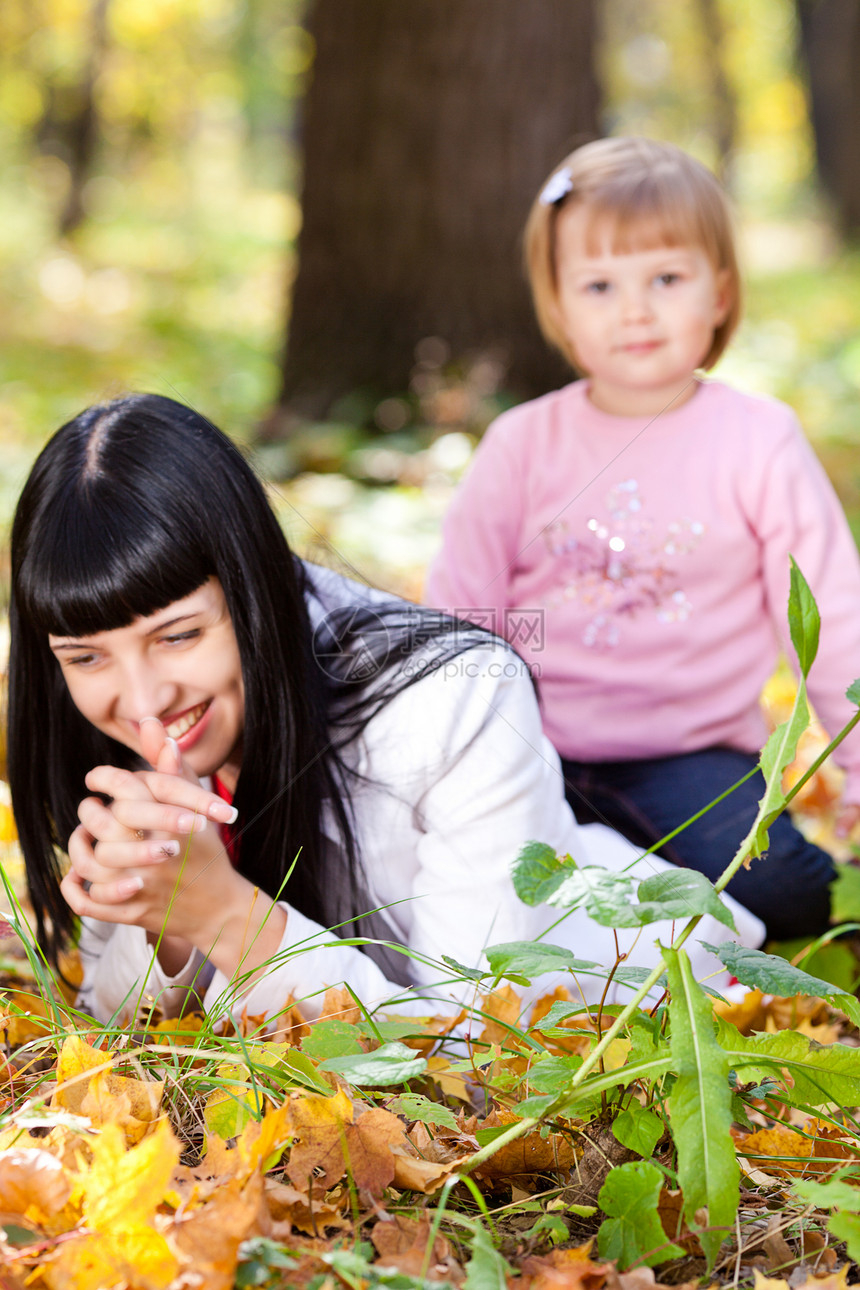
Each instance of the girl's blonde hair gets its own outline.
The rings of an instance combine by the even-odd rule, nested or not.
[[[599,253],[596,232],[597,221],[610,220],[613,251],[623,253],[653,246],[695,245],[704,249],[716,272],[725,271],[730,305],[725,320],[715,329],[713,343],[702,365],[709,370],[723,353],[738,324],[741,312],[741,287],[731,212],[726,196],[712,172],[674,145],[635,136],[596,140],[575,150],[555,169],[532,206],[525,229],[525,257],[537,318],[545,338],[575,365],[576,361],[560,326],[558,316],[558,278],[556,258],[556,227],[560,210],[574,202],[585,207],[592,218],[586,237],[594,242],[594,254]]]

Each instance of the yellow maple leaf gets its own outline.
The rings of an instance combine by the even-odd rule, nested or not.
[[[115,1286],[130,1284],[137,1290],[165,1290],[177,1274],[179,1265],[164,1236],[151,1223],[166,1191],[179,1157],[179,1146],[167,1122],[162,1120],[140,1144],[127,1150],[123,1130],[115,1123],[107,1123],[93,1145],[93,1166],[78,1179],[83,1196],[83,1221],[88,1230],[62,1245],[45,1273],[52,1290],[110,1290]]]
[[[162,1082],[140,1080],[118,1075],[111,1069],[115,1056],[110,1052],[93,1048],[78,1036],[72,1034],[64,1042],[57,1062],[57,1085],[52,1104],[90,1118],[96,1127],[115,1122],[123,1128],[128,1144],[133,1145],[141,1140],[159,1115],[164,1086]]]
[[[147,1225],[133,1225],[112,1235],[101,1233],[79,1235],[60,1246],[55,1260],[45,1266],[42,1274],[51,1290],[126,1290],[127,1286],[139,1290],[167,1290],[178,1274],[179,1263],[163,1236]]]
[[[109,1070],[113,1061],[113,1054],[108,1051],[95,1049],[77,1035],[70,1035],[65,1039],[59,1054],[57,1064],[57,1087],[51,1103],[76,1114],[82,1114],[81,1105],[87,1093],[93,1073],[99,1070]]]
[[[84,1218],[89,1227],[106,1231],[148,1221],[155,1212],[169,1186],[173,1170],[179,1159],[179,1146],[167,1122],[159,1121],[153,1132],[138,1145],[127,1150],[120,1127],[113,1124],[107,1124],[94,1144],[92,1166],[84,1180]]]

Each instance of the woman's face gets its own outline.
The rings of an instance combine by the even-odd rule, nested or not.
[[[49,636],[49,644],[61,666],[72,700],[83,716],[102,732],[140,753],[139,727],[143,717],[156,716],[177,743],[187,763],[200,777],[218,771],[230,790],[234,787],[241,763],[244,717],[244,692],[238,646],[220,582],[212,577],[192,594],[151,615],[135,619],[129,626],[78,638]]]

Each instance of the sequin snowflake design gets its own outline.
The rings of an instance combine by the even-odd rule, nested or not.
[[[683,589],[675,558],[689,554],[697,547],[706,529],[702,522],[685,518],[671,521],[663,534],[656,532],[653,520],[646,514],[636,479],[627,479],[615,485],[605,497],[606,518],[588,517],[584,535],[575,537],[566,521],[560,520],[547,527],[543,535],[549,551],[561,562],[561,583],[546,602],[549,609],[575,600],[589,616],[581,637],[588,648],[607,650],[619,645],[625,620],[649,612],[665,623],[685,621],[693,609]]]

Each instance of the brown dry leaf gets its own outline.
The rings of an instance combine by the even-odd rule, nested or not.
[[[781,1221],[779,1214],[773,1214],[768,1218],[767,1233],[762,1243],[769,1265],[768,1270],[777,1270],[790,1271],[798,1261],[784,1236],[784,1225]]]
[[[417,1191],[430,1195],[440,1190],[449,1177],[468,1161],[469,1156],[465,1155],[447,1164],[437,1164],[420,1159],[403,1146],[392,1146],[391,1150],[395,1164],[394,1185],[400,1189]]]
[[[655,1275],[652,1268],[639,1268],[619,1274],[615,1268],[610,1267],[607,1277],[606,1290],[699,1290],[700,1284],[698,1280],[687,1281],[670,1285],[656,1281]],[[707,1290],[718,1290],[717,1286],[713,1284]]]
[[[262,1175],[256,1174],[246,1183],[236,1177],[223,1184],[203,1207],[176,1218],[167,1231],[168,1243],[186,1269],[201,1278],[199,1284],[210,1290],[231,1290],[234,1284],[239,1244],[249,1236],[256,1233],[263,1192]]]
[[[801,1235],[803,1255],[804,1259],[814,1261],[816,1271],[823,1267],[826,1272],[831,1272],[838,1260],[837,1252],[828,1245],[827,1237],[821,1232],[805,1228]]]
[[[573,1143],[564,1134],[550,1133],[545,1139],[537,1129],[503,1147],[476,1170],[476,1177],[500,1178],[551,1171],[566,1171],[574,1168],[578,1153]],[[481,1128],[506,1127],[519,1123],[520,1117],[506,1110],[495,1110],[482,1121]]]
[[[12,1149],[0,1152],[0,1210],[9,1213],[18,1214],[38,1224],[62,1210],[71,1195],[71,1186],[61,1162],[45,1149]]]
[[[306,1194],[289,1185],[266,1180],[265,1198],[273,1223],[286,1223],[314,1237],[327,1229],[351,1229],[352,1217],[341,1212],[339,1205],[320,1196]],[[349,1199],[347,1191],[343,1199]]]
[[[393,1180],[395,1172],[395,1163],[391,1150],[392,1146],[402,1143],[405,1135],[405,1126],[398,1117],[381,1108],[371,1108],[360,1115],[354,1124],[347,1127],[345,1149],[349,1171],[357,1187],[378,1198]]]
[[[343,1151],[346,1128],[354,1119],[354,1109],[351,1101],[342,1088],[331,1097],[310,1093],[294,1093],[286,1104],[289,1132],[295,1139],[291,1148],[286,1171],[294,1186],[306,1192],[312,1183],[314,1190],[324,1192],[342,1177],[346,1168]]]
[[[403,1274],[417,1279],[421,1277],[427,1257],[427,1247],[430,1235],[430,1219],[425,1215],[416,1220],[404,1215],[395,1215],[376,1224],[371,1233],[371,1239],[379,1256],[377,1261],[380,1266],[394,1269]],[[448,1241],[438,1233],[434,1240],[425,1276],[430,1280],[446,1280],[459,1284],[464,1275],[461,1267],[453,1258]]]
[[[484,1020],[484,1027],[480,1036],[481,1041],[489,1045],[499,1044],[508,1048],[515,1045],[517,1037],[516,1030],[522,1011],[522,1004],[519,996],[512,986],[506,986],[501,989],[481,996],[479,1003],[479,1008]]]
[[[679,1190],[671,1190],[664,1187],[661,1191],[658,1203],[658,1214],[664,1231],[669,1240],[680,1246],[686,1253],[698,1256],[703,1254],[701,1243],[696,1233],[690,1230],[683,1213],[683,1193]]]
[[[593,1241],[577,1247],[568,1249],[554,1249],[546,1256],[530,1256],[522,1261],[522,1278],[515,1283],[519,1290],[601,1290],[606,1284],[608,1274],[612,1267],[610,1263],[594,1263],[590,1256]]]
[[[343,987],[329,987],[325,992],[319,1021],[335,1018],[353,1025],[359,1024],[363,1019],[363,1014],[357,1005],[353,996]]]

